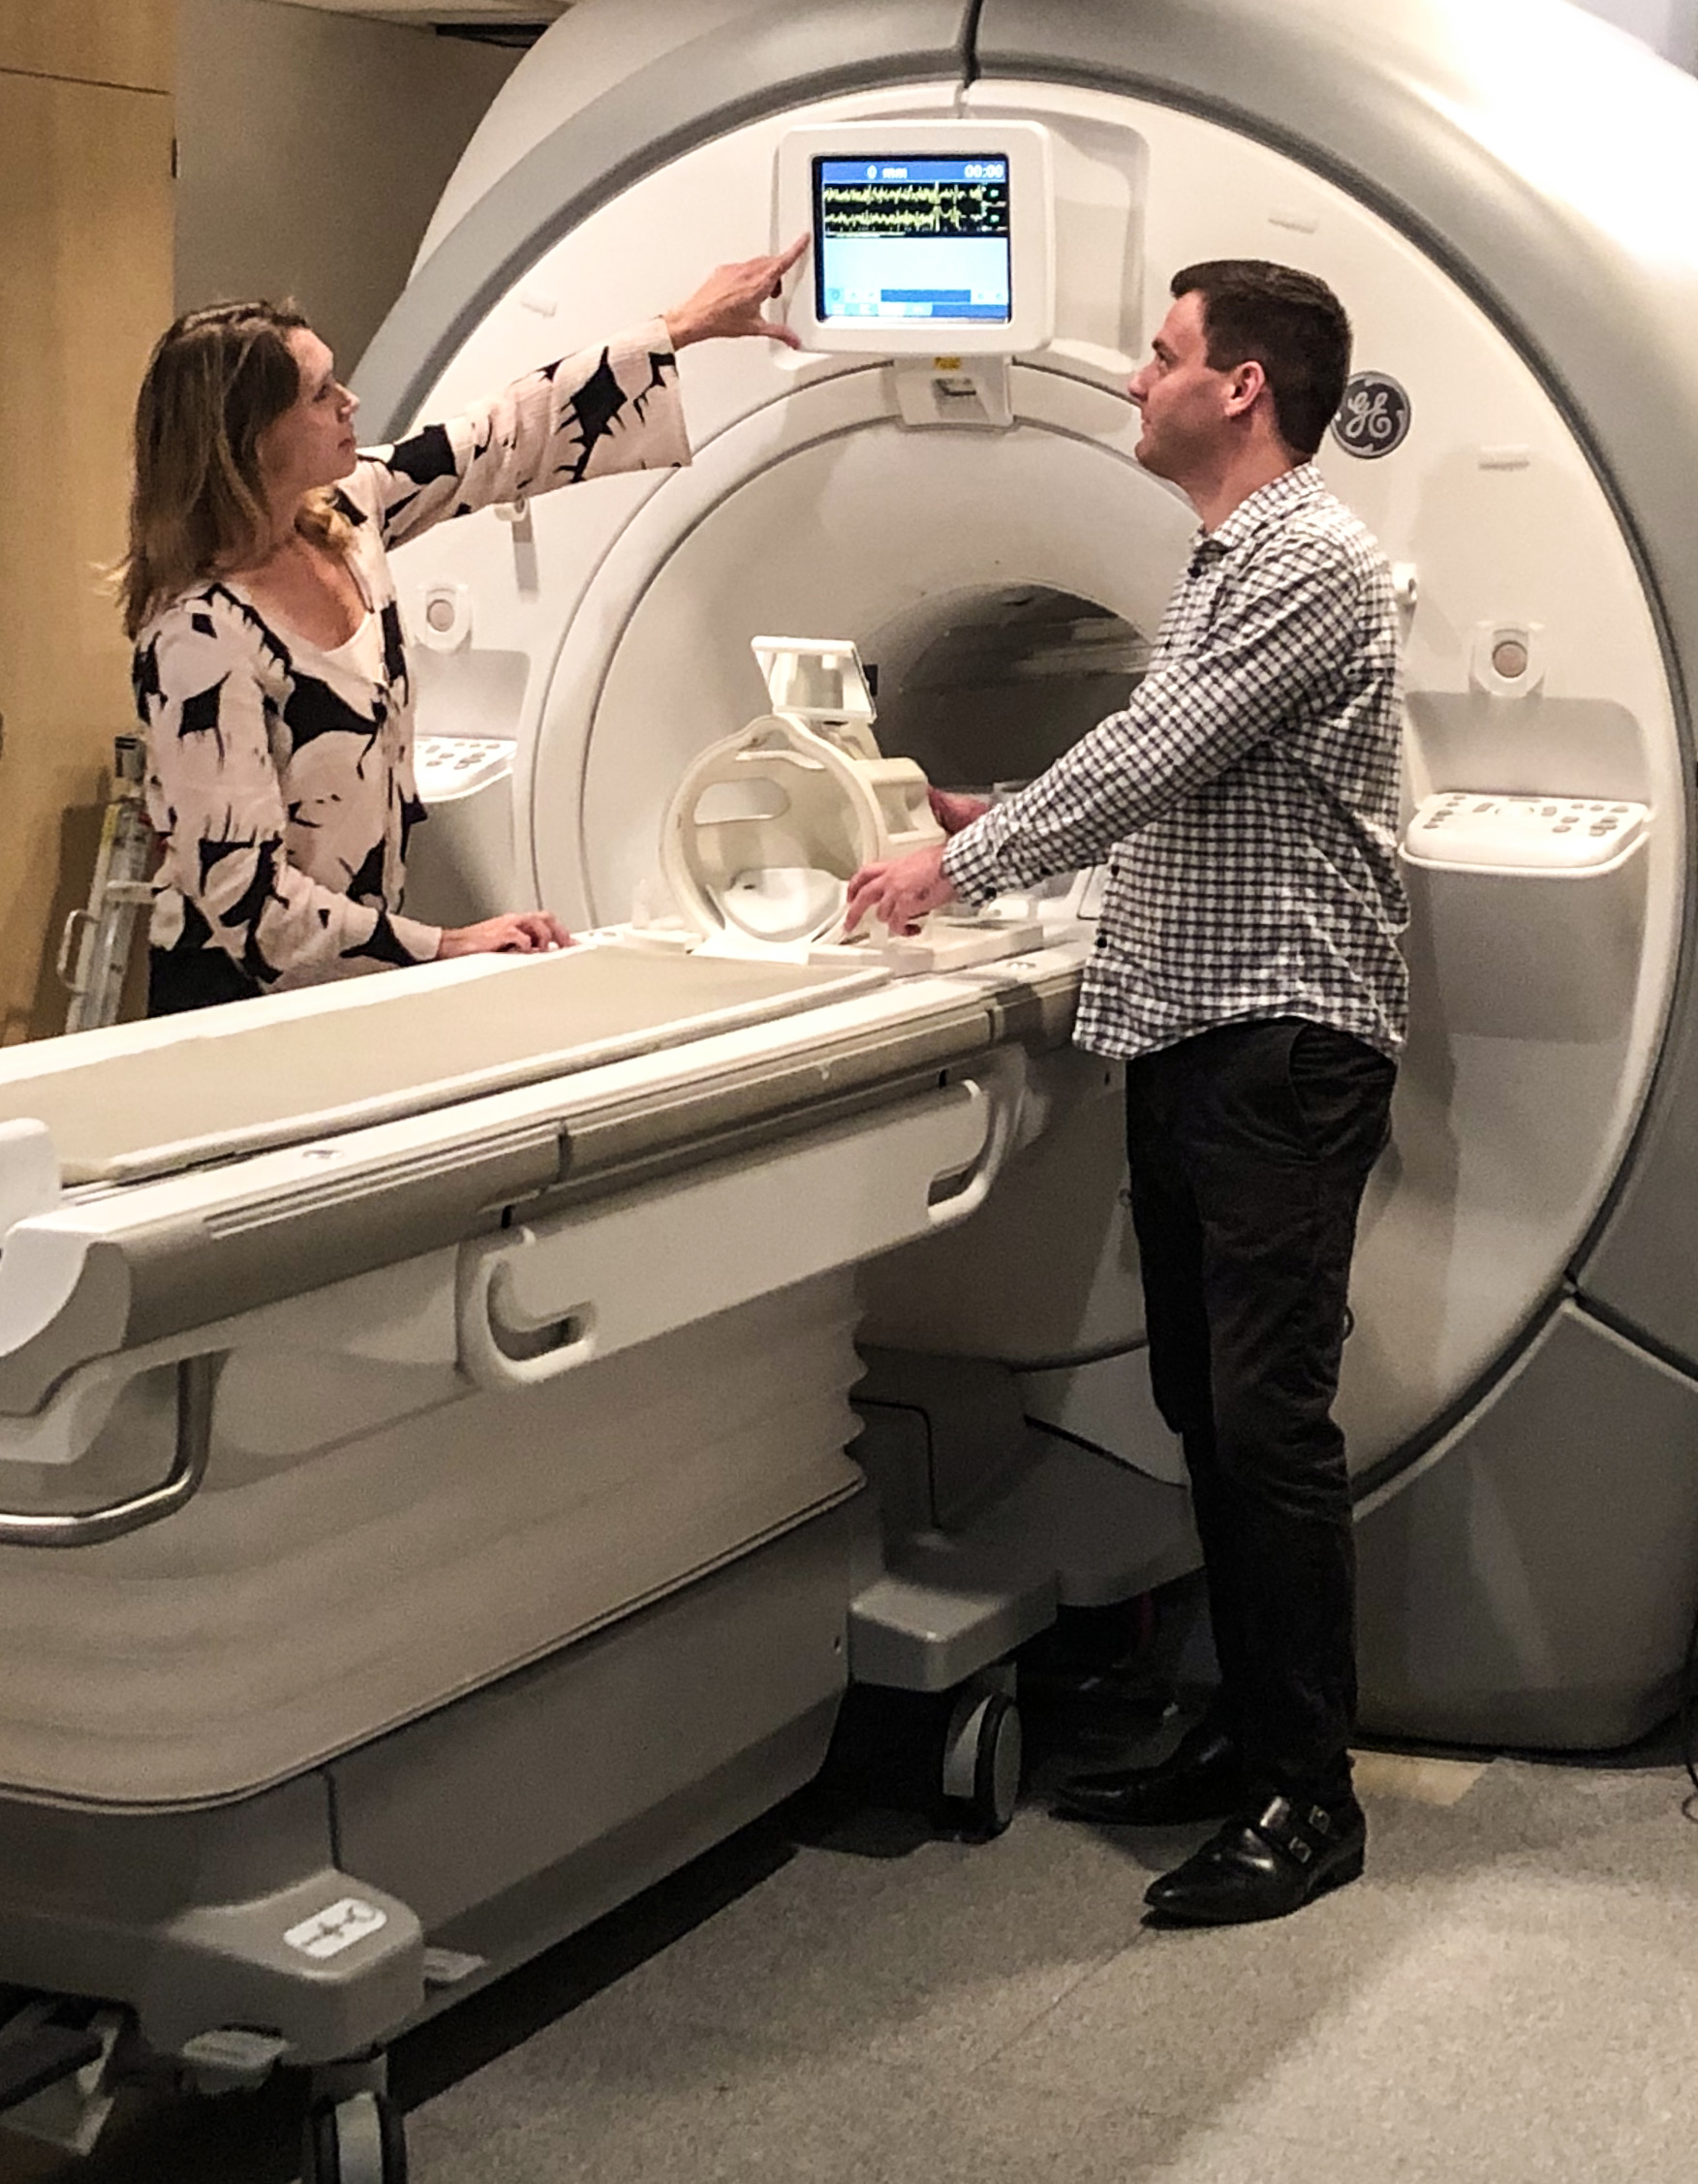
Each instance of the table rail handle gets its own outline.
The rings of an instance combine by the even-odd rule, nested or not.
[[[1025,1057],[1018,1048],[994,1050],[965,1082],[985,1102],[989,1112],[985,1142],[979,1154],[948,1192],[934,1199],[926,1211],[932,1230],[943,1230],[963,1222],[984,1203],[1015,1145],[1022,1113],[1028,1070]]]
[[[68,1513],[0,1513],[0,1545],[55,1548],[86,1547],[106,1543],[173,1516],[195,1496],[204,1480],[210,1454],[212,1414],[221,1354],[207,1353],[179,1361],[176,1368],[177,1418],[175,1455],[170,1472],[162,1483],[137,1495],[98,1508]]]

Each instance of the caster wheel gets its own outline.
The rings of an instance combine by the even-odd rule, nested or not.
[[[946,1810],[974,1840],[989,1840],[1006,1830],[1014,1815],[1021,1782],[1023,1744],[1020,1715],[1015,1702],[1003,1692],[968,1691],[958,1702],[945,1738],[942,1782]]]
[[[338,2101],[322,2103],[307,2118],[302,2184],[408,2184],[403,2116],[385,2095],[360,2090]]]

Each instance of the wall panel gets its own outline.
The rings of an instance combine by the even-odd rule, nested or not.
[[[61,1029],[66,1000],[50,967],[64,914],[86,894],[113,735],[132,725],[127,647],[98,571],[123,549],[130,416],[144,359],[171,308],[171,102],[164,96],[39,75],[0,71],[0,460],[7,482],[0,517],[0,1042]],[[93,9],[53,0],[53,15],[93,18]],[[6,20],[14,32],[32,11],[12,7]],[[116,24],[130,12],[130,0],[105,10]]]
[[[168,93],[171,90],[175,0],[4,0],[0,7],[0,69]]]
[[[267,0],[183,0],[180,27],[186,65],[178,96],[177,307],[180,311],[237,295],[294,296],[349,375],[405,281],[430,215],[468,138],[520,56],[518,52],[435,37],[426,25],[382,23]]]

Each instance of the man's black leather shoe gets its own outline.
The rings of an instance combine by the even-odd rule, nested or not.
[[[1157,1766],[1072,1776],[1062,1785],[1056,1811],[1059,1817],[1136,1825],[1171,1825],[1221,1817],[1242,1808],[1248,1790],[1241,1752],[1233,1737],[1205,1721],[1189,1730],[1170,1756]]]
[[[1353,1797],[1339,1804],[1293,1803],[1278,1795],[1249,1818],[1235,1818],[1183,1864],[1151,1884],[1144,1900],[1165,1922],[1191,1924],[1250,1923],[1288,1915],[1327,1891],[1358,1878],[1364,1869],[1366,1818]]]

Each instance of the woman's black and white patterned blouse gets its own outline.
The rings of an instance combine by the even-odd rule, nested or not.
[[[134,665],[137,703],[148,741],[148,815],[166,843],[150,934],[153,947],[179,954],[223,951],[259,995],[434,958],[441,930],[399,914],[409,829],[423,815],[414,782],[412,692],[387,549],[446,518],[612,473],[683,466],[690,460],[667,329],[658,319],[606,346],[580,353],[521,378],[480,410],[364,454],[334,491],[354,532],[348,561],[371,611],[363,636],[328,653],[264,619],[237,583],[209,578],[170,603],[139,632]]]

